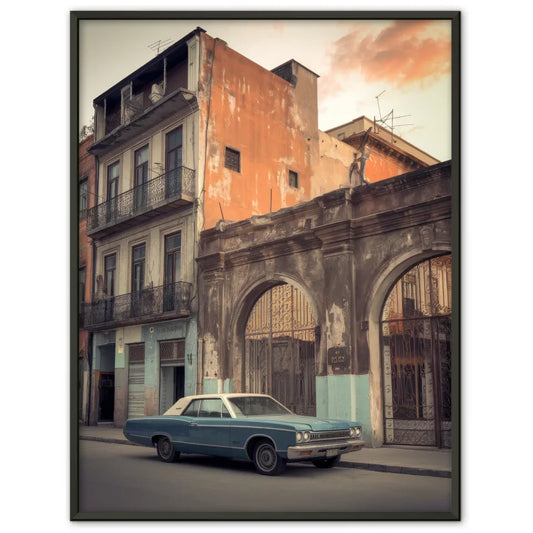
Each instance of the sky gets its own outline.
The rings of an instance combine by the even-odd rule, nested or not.
[[[91,122],[93,99],[155,56],[157,43],[175,42],[200,25],[209,35],[223,39],[233,49],[269,70],[293,58],[318,75],[319,127],[322,131],[344,124],[362,115],[379,120],[394,117],[394,132],[439,160],[444,161],[451,158],[451,22],[445,20],[242,20],[81,20],[80,25],[79,87],[80,107],[80,126]]]

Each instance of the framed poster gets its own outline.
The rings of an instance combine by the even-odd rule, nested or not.
[[[71,520],[459,520],[459,303],[458,292],[459,190],[460,14],[456,12],[71,12],[72,226],[72,302],[71,385]],[[236,395],[270,395],[291,412],[251,414],[237,407]],[[361,427],[363,447],[346,444],[351,437],[338,433]],[[283,465],[280,476],[265,475],[265,461]],[[211,404],[207,422],[200,420],[203,407],[189,396]],[[147,419],[152,431],[145,442],[140,435]],[[297,438],[314,440],[312,448],[303,449]],[[276,432],[296,441],[277,440]]]

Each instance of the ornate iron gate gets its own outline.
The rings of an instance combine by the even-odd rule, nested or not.
[[[444,447],[451,447],[451,254],[422,262],[401,277],[393,288],[385,304],[381,321],[384,394],[385,443],[393,444],[426,445]]]
[[[316,323],[309,305],[304,295],[293,286],[286,284],[277,286],[264,293],[256,303],[249,316],[245,333],[245,390],[249,392],[270,394],[294,412],[305,415],[316,415],[315,371],[315,333]]]

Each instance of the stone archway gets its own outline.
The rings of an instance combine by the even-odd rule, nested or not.
[[[451,447],[451,314],[452,310],[451,254],[429,258],[419,263],[405,272],[393,286],[385,302],[380,320],[382,369],[383,380],[385,444],[426,445],[444,447]]]
[[[413,268],[432,258],[440,256],[450,256],[451,248],[449,244],[437,246],[427,250],[416,249],[405,255],[398,256],[395,261],[390,263],[387,268],[377,274],[368,301],[369,307],[365,313],[369,319],[368,338],[369,359],[370,367],[369,371],[370,385],[370,402],[372,437],[372,445],[377,446],[387,443],[386,428],[387,422],[385,396],[391,393],[390,383],[385,383],[384,377],[385,373],[384,366],[382,334],[382,324],[383,312],[390,294],[396,284]],[[449,435],[443,440],[442,445],[448,446]]]

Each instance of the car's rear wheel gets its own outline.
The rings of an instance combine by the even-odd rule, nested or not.
[[[339,455],[337,456],[332,458],[326,459],[321,459],[313,460],[312,462],[316,467],[321,468],[331,468],[339,464],[341,456]]]
[[[158,455],[161,460],[165,462],[174,462],[178,460],[179,456],[179,452],[175,451],[175,450],[171,442],[168,438],[163,436],[158,439],[156,445]]]
[[[272,443],[267,440],[261,440],[254,446],[253,459],[254,465],[258,473],[265,475],[279,475],[285,470],[286,464],[286,459],[280,457],[277,453]]]

